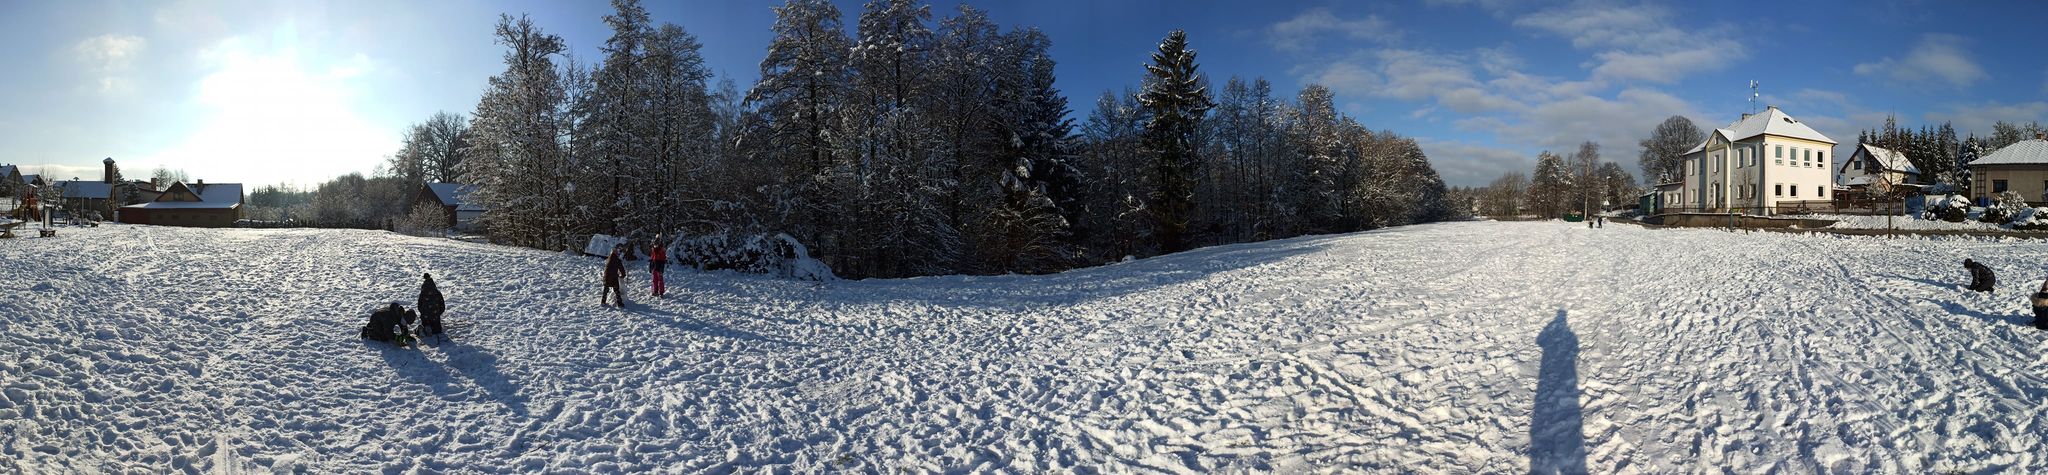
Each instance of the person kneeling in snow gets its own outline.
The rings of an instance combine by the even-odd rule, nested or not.
[[[397,344],[401,346],[409,345],[412,341],[411,331],[409,327],[410,323],[416,316],[412,311],[404,309],[399,303],[393,302],[389,306],[372,313],[369,323],[361,329],[361,338]]]
[[[1973,260],[1966,258],[1964,262],[1964,266],[1971,276],[1971,281],[1967,289],[1982,292],[1991,292],[1995,283],[1995,274],[1986,266]]]

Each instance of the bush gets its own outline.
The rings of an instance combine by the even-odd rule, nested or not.
[[[670,256],[678,265],[689,265],[702,270],[716,270],[729,269],[744,272],[771,274],[802,279],[823,281],[837,279],[828,266],[809,255],[808,248],[787,234],[735,236],[730,234],[721,233],[678,240],[670,246]]]
[[[418,236],[434,236],[439,235],[448,228],[448,216],[444,207],[430,202],[421,202],[415,206],[407,216],[397,224],[398,231],[406,234]]]
[[[1949,222],[1962,222],[1968,219],[1969,209],[1969,200],[1959,195],[1949,195],[1936,200],[1926,208],[1924,219],[1937,219]]]
[[[2015,221],[2023,211],[2031,209],[2027,204],[2022,196],[2012,191],[2007,191],[1999,194],[1995,202],[1984,210],[1980,217],[1981,221],[1988,223],[2002,225]]]

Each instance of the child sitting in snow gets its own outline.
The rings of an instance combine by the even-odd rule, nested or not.
[[[1995,275],[1988,267],[1971,259],[1966,258],[1964,262],[1964,266],[1971,276],[1971,281],[1967,289],[1982,292],[1991,292],[1995,283]]]

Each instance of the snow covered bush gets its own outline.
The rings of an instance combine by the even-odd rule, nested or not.
[[[2016,192],[2007,191],[1999,194],[1995,202],[1984,210],[1980,218],[1983,222],[2002,225],[2012,222],[2022,211],[2030,209],[2022,196]]]
[[[2010,222],[2012,230],[2037,231],[2048,230],[2048,208],[2030,208],[2019,210]]]
[[[714,270],[729,269],[744,272],[772,274],[785,277],[821,281],[837,279],[829,267],[811,256],[808,248],[787,234],[738,236],[722,233],[679,239],[670,246],[670,256],[677,264],[693,266],[701,270]]]
[[[1962,222],[1968,218],[1969,210],[1969,200],[1959,195],[1948,195],[1934,201],[1931,205],[1927,206],[1925,219],[1937,219],[1949,222]]]

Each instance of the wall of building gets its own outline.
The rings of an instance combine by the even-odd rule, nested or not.
[[[2029,202],[2037,202],[2048,201],[2048,197],[2044,197],[2044,181],[2048,181],[2048,165],[1980,165],[1971,167],[1973,176],[1972,190],[1973,198],[1987,198],[1995,200],[1998,193],[1994,191],[1994,180],[2007,180],[2008,190],[2017,192]]]
[[[1808,140],[1774,136],[1765,136],[1762,142],[1764,157],[1762,163],[1767,168],[1763,173],[1760,197],[1763,206],[1773,207],[1784,201],[1811,201],[1832,199],[1833,167],[1837,157],[1833,156],[1831,144]],[[1780,158],[1777,151],[1782,146],[1785,151],[1784,157]],[[1805,159],[1808,154],[1813,156],[1812,160]],[[1784,186],[1782,193],[1779,184]]]
[[[123,209],[122,214],[122,221],[127,223],[169,226],[202,227],[231,227],[240,218],[239,209]]]

